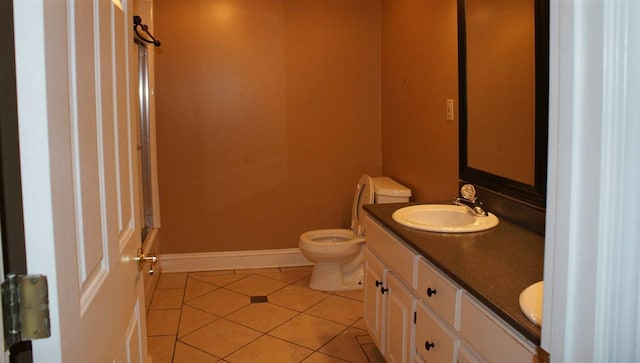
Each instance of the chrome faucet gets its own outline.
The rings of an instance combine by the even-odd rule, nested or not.
[[[477,200],[475,187],[470,184],[464,184],[461,189],[461,197],[458,197],[452,202],[456,205],[464,206],[468,208],[474,215],[479,216],[488,216],[488,214],[482,207],[483,203]]]

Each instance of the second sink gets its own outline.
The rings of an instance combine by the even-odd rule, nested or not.
[[[478,216],[473,214],[466,206],[462,206],[442,204],[424,204],[405,207],[394,212],[392,216],[393,220],[402,225],[420,230],[445,233],[461,233],[483,231],[494,227],[498,224],[499,220],[494,214],[490,213],[486,216]]]

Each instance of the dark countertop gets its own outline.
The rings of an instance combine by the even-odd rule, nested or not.
[[[442,271],[533,343],[539,346],[541,330],[527,319],[520,309],[518,300],[521,291],[530,285],[543,279],[544,245],[544,237],[528,231],[501,218],[497,227],[486,231],[469,233],[438,233],[415,230],[396,223],[392,218],[392,213],[399,208],[419,203],[403,203],[401,204],[381,204],[365,205],[364,208],[371,216],[408,245],[418,252]]]

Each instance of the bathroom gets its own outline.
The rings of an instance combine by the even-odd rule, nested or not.
[[[246,194],[211,189],[197,197],[228,209],[224,216],[188,205],[198,213],[226,220],[244,243],[214,250],[206,243],[160,237],[160,256],[210,257],[216,263],[230,251],[281,251],[294,248],[300,231],[347,224],[354,181],[363,173],[391,176],[412,189],[416,200],[450,200],[458,191],[456,117],[448,123],[444,105],[457,100],[455,54],[454,4],[412,4],[396,1],[379,3],[378,64],[378,91],[378,117],[372,161],[356,145],[354,130],[337,143],[350,157],[336,157],[333,150],[319,149],[320,140],[309,140],[313,148],[292,144],[292,138],[305,136],[309,127],[335,144],[335,135],[351,124],[343,123],[328,131],[324,112],[343,121],[359,121],[360,103],[371,104],[371,100],[359,94],[346,107],[340,90],[350,88],[338,81],[350,78],[353,68],[331,78],[320,66],[315,73],[293,73],[304,59],[312,64],[319,59],[317,53],[289,57],[287,41],[275,42],[285,52],[267,61],[286,66],[264,77],[280,79],[262,91],[289,95],[259,109],[267,109],[277,118],[274,142],[243,135],[231,139],[238,150],[222,173],[235,179]],[[639,9],[626,2],[584,3],[550,1],[550,49],[549,166],[545,250],[545,313],[541,344],[562,361],[617,361],[614,356],[637,357],[637,307],[616,305],[637,298],[637,195],[626,193],[637,181],[638,155],[636,105],[627,101],[639,92],[633,81],[639,53],[637,37]],[[123,37],[109,38],[109,29],[127,35],[129,10],[119,1],[77,4],[36,0],[14,3],[17,98],[20,144],[29,154],[21,158],[26,253],[30,271],[50,275],[52,320],[57,323],[52,338],[33,342],[35,356],[54,361],[77,354],[107,357],[118,337],[108,333],[126,331],[134,345],[136,331],[144,331],[139,294],[126,298],[127,309],[110,309],[122,288],[98,295],[95,290],[119,285],[101,283],[124,277],[140,286],[132,264],[138,238],[133,238],[129,195],[117,195],[125,202],[104,205],[110,211],[125,207],[119,224],[110,229],[119,240],[82,239],[73,229],[84,224],[99,232],[97,188],[85,190],[87,184],[75,185],[69,171],[78,166],[85,181],[112,175],[114,163],[97,163],[95,152],[75,158],[68,157],[101,141],[85,137],[86,144],[69,143],[70,129],[80,110],[82,125],[91,127],[96,115],[109,117],[112,110],[126,116],[126,59],[109,48],[124,49]],[[177,228],[169,213],[171,196],[159,196],[163,191],[162,161],[162,124],[157,117],[157,172],[160,186],[155,196],[163,213],[155,221],[163,231]],[[294,176],[291,166],[320,173],[340,167],[349,174],[315,179],[304,173],[287,187],[273,188],[277,199],[264,190]],[[316,74],[342,86],[332,93],[313,87],[309,92],[315,101],[327,101],[322,105],[296,102]],[[92,326],[85,313],[101,322],[130,321],[134,324],[105,330],[99,343],[92,334],[77,334]],[[140,12],[163,43],[169,40],[157,29],[150,14],[150,2],[136,2],[146,10]],[[265,236],[264,215],[283,225],[277,238]],[[134,189],[130,179],[108,180],[108,192]],[[195,219],[213,234],[224,233],[209,219]],[[119,171],[130,171],[131,155],[121,155]],[[297,24],[284,23],[285,39],[301,29]],[[87,194],[88,206],[77,220],[76,210]],[[217,169],[199,181],[221,180]],[[312,120],[319,113],[323,122],[307,122],[295,129],[300,119]],[[247,175],[262,175],[258,183],[247,183]],[[184,169],[181,178],[194,179],[193,170]],[[615,42],[619,35],[631,37],[629,43]],[[211,146],[190,135],[203,150]],[[320,160],[310,166],[303,162],[308,157]],[[260,142],[256,145],[241,144],[243,139]],[[190,160],[180,159],[171,167],[178,167]],[[219,12],[222,26],[229,13]],[[81,344],[64,345],[63,337]],[[109,150],[119,143],[100,143]],[[99,7],[93,16],[59,16],[88,14]],[[316,8],[315,21],[325,14]],[[294,217],[288,210],[300,204]],[[195,94],[203,90],[187,89],[183,92]],[[326,199],[307,196],[314,191]],[[127,122],[127,117],[117,117],[118,124]],[[281,12],[299,10],[283,6]],[[63,198],[71,192],[79,199]],[[248,194],[254,203],[245,206]],[[352,117],[340,118],[342,110]],[[91,30],[104,37],[91,37]],[[260,174],[261,166],[271,172]]]
[[[306,262],[294,253],[301,233],[319,228],[349,228],[354,185],[362,174],[390,176],[412,190],[414,201],[453,200],[457,196],[459,175],[458,112],[447,115],[447,100],[458,103],[458,10],[456,2],[286,1],[197,1],[179,2],[156,0],[153,6],[153,34],[163,44],[155,50],[155,103],[159,199],[161,222],[158,253],[164,272],[233,269],[233,261],[247,267],[285,267]]]
[[[452,200],[458,195],[458,134],[457,109],[452,120],[447,119],[446,100],[458,101],[458,50],[457,3],[448,1],[411,2],[331,1],[294,2],[288,1],[198,1],[180,2],[157,0],[153,6],[153,33],[163,44],[155,50],[155,99],[160,222],[158,255],[165,270],[220,269],[233,257],[266,252],[290,256],[302,232],[320,228],[349,228],[354,187],[361,174],[390,176],[411,190],[415,201]],[[290,261],[279,256],[280,265],[300,263],[292,256]],[[274,266],[266,258],[255,263],[254,267]]]

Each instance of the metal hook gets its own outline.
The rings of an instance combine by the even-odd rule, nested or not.
[[[158,47],[161,45],[160,41],[155,38],[148,30],[148,26],[144,24],[142,24],[142,20],[140,16],[134,15],[133,19],[134,25],[134,30],[139,39],[147,43],[153,44],[154,46]],[[138,30],[138,27],[152,39],[150,40],[149,40],[142,35]]]

